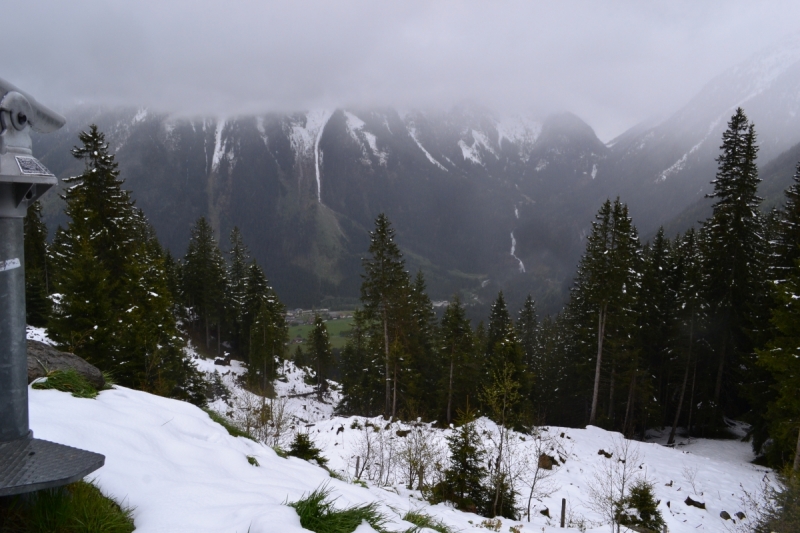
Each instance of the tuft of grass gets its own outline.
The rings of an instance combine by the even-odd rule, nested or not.
[[[273,446],[272,448],[278,456],[285,459],[289,457],[289,456],[288,452],[279,446]]]
[[[109,371],[103,371],[102,373],[104,380],[105,384],[102,390],[109,390],[113,388],[117,384],[113,372]]]
[[[253,466],[257,466],[256,467],[260,466],[260,465],[257,460],[254,456],[249,456],[248,454],[247,458],[248,462]]]
[[[39,491],[32,494],[0,498],[0,530],[4,533],[130,533],[134,531],[132,516],[133,508],[125,507],[102,495],[98,488],[90,483],[82,481],[64,487]]]
[[[213,421],[224,427],[231,436],[238,437],[243,437],[255,441],[257,440],[247,432],[242,430],[237,427],[228,419],[216,412],[208,408],[203,408],[203,411],[205,411]]]
[[[340,481],[346,481],[344,474],[341,473],[332,469],[328,470],[330,478],[336,479]]]
[[[299,517],[302,527],[316,533],[352,533],[364,520],[379,533],[388,533],[384,527],[387,521],[387,517],[380,513],[375,502],[358,506],[354,506],[343,509],[334,509],[333,504],[334,500],[329,499],[331,489],[324,485],[297,501],[287,504],[295,509]]]
[[[446,525],[443,521],[437,519],[421,511],[409,511],[401,518],[415,525],[416,527],[410,529],[403,533],[416,533],[425,528],[431,529],[440,533],[455,533],[455,530]]]
[[[52,371],[47,374],[46,380],[37,382],[32,385],[34,389],[46,390],[52,389],[70,393],[75,397],[93,399],[98,395],[98,391],[83,377],[73,369],[69,369],[64,371],[58,370]]]

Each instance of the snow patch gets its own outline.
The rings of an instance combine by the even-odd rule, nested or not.
[[[132,124],[136,124],[143,121],[148,115],[148,110],[145,108],[140,108],[137,112],[133,119]]]
[[[591,173],[591,178],[594,180],[597,174],[597,165],[596,162],[593,166]]]
[[[479,165],[483,165],[479,153],[475,150],[474,146],[468,146],[463,140],[459,140],[458,145],[461,149],[464,160],[466,161],[468,160],[474,163]]]
[[[515,255],[516,245],[516,240],[512,231],[510,235],[511,237],[511,248],[510,255],[514,258],[519,262],[519,273],[526,273],[525,267],[522,261]]]
[[[225,118],[217,121],[215,133],[215,139],[214,150],[212,154],[212,160],[211,171],[212,173],[218,170],[221,160],[225,155],[225,151],[226,143],[223,142],[222,135],[227,122]]]
[[[406,124],[407,131],[411,137],[430,162],[446,172],[449,170],[445,167],[430,154],[423,146],[419,140],[417,130],[413,122]]]
[[[366,123],[355,115],[347,111],[344,111],[347,127],[351,137],[361,146],[364,157],[361,160],[366,164],[372,164],[367,151],[368,147],[372,154],[378,158],[380,166],[386,166],[388,159],[388,153],[378,149],[376,136],[372,133],[366,130]],[[362,135],[368,146],[364,145],[358,134]]]
[[[724,115],[714,120],[710,125],[705,136],[677,161],[672,165],[661,173],[659,177],[656,181],[665,181],[668,177],[677,173],[684,169],[689,156],[697,151],[709,137],[723,118]]]
[[[506,140],[517,147],[519,156],[523,162],[527,162],[530,156],[533,146],[541,134],[542,126],[541,122],[531,120],[524,117],[517,116],[500,121],[495,124],[496,129],[498,133],[498,145],[501,149],[503,141]]]
[[[54,346],[54,342],[48,336],[46,328],[44,328],[27,325],[26,328],[26,338],[29,340],[33,340],[44,343],[49,345]]]
[[[321,160],[319,149],[319,143],[325,126],[332,115],[332,111],[322,110],[312,110],[303,115],[302,120],[295,120],[290,123],[291,130],[289,136],[291,145],[296,157],[299,161],[313,157],[317,184],[318,202],[321,203],[321,174],[320,172]]]

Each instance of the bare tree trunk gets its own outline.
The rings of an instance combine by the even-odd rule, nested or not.
[[[687,385],[690,365],[691,367],[691,361],[693,341],[693,323],[694,316],[692,315],[690,322],[690,329],[689,346],[685,371],[681,390],[677,407],[667,445],[674,445],[676,429],[678,424]]]
[[[385,399],[385,404],[384,417],[388,419],[391,401],[391,389],[389,348],[388,325],[386,310],[384,305],[382,312],[383,317],[384,335],[385,359],[385,378],[386,382]]]
[[[720,405],[720,399],[723,377],[723,372],[725,359],[727,340],[727,332],[723,334],[723,338],[717,377],[714,396],[714,402],[717,407],[721,406]]]
[[[800,431],[798,434],[798,438],[796,446],[796,450],[794,460],[793,467],[793,471],[797,472],[800,468]]]
[[[628,428],[629,422],[632,422],[632,416],[634,404],[636,381],[636,373],[634,373],[630,383],[629,390],[629,394],[627,399],[625,417],[623,425],[623,435],[627,436],[629,435]]]
[[[447,409],[447,423],[450,424],[451,422],[451,413],[452,391],[453,376],[454,366],[454,361],[451,357],[449,380],[448,396]]]
[[[210,333],[208,317],[206,315],[205,320],[206,340],[206,349],[210,349]]]
[[[602,359],[602,350],[604,333],[605,321],[606,303],[599,309],[598,324],[598,349],[592,402],[591,410],[589,420],[589,424],[595,424],[599,393],[600,375]]]
[[[612,358],[611,367],[610,385],[609,392],[609,396],[608,417],[609,421],[613,423],[614,417],[614,403],[615,381],[615,369]]]
[[[392,418],[396,417],[396,412],[397,390],[397,365],[396,361],[394,367],[393,385],[393,389],[392,412]]]
[[[687,425],[687,433],[690,437],[692,433],[692,417],[694,406],[694,396],[695,392],[696,378],[697,362],[695,361],[693,368],[693,376],[691,393]]]

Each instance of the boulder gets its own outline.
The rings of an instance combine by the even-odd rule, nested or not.
[[[56,370],[65,371],[69,369],[73,369],[87,380],[91,385],[100,391],[105,385],[105,380],[100,370],[83,359],[73,354],[60,351],[49,345],[35,340],[27,340],[27,363],[28,383],[45,376],[50,372]]]
[[[693,500],[692,498],[687,496],[687,497],[684,503],[688,506],[692,506],[701,509],[706,509],[706,507],[704,503]]]

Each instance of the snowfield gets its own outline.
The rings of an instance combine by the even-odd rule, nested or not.
[[[104,493],[134,508],[136,532],[303,532],[295,511],[284,504],[327,484],[339,507],[375,502],[390,519],[388,529],[401,532],[413,526],[400,518],[409,510],[421,510],[443,521],[457,531],[487,531],[478,515],[457,511],[444,504],[429,506],[419,491],[406,489],[407,478],[399,461],[378,470],[377,448],[397,459],[415,434],[424,435],[442,462],[446,457],[446,430],[431,429],[427,423],[407,424],[360,417],[334,417],[333,406],[339,395],[335,391],[320,403],[303,382],[303,372],[289,365],[285,382],[278,382],[278,391],[292,416],[292,431],[307,431],[329,461],[328,467],[346,482],[332,477],[326,469],[296,458],[283,459],[267,445],[231,436],[202,410],[190,404],[120,387],[101,392],[96,399],[79,399],[58,391],[29,389],[30,421],[36,437],[105,454],[107,464],[91,476]],[[757,494],[765,476],[772,483],[773,472],[749,463],[753,456],[749,444],[738,440],[717,441],[692,439],[673,449],[658,444],[633,442],[629,450],[638,452],[635,470],[654,483],[659,506],[671,533],[734,531],[737,512],[749,513],[741,499],[745,491]],[[531,521],[502,519],[501,532],[521,525],[520,531],[563,532],[558,526],[562,497],[567,499],[568,516],[576,526],[581,519],[588,532],[608,532],[610,526],[591,508],[588,489],[595,476],[618,459],[600,454],[600,450],[619,454],[621,436],[591,426],[585,429],[546,427],[534,435],[512,434],[511,441],[522,494],[517,501],[524,510],[529,494],[524,486],[543,451],[558,462],[545,484],[551,494],[532,499]],[[231,392],[228,401],[217,399],[210,407],[236,418],[237,398],[248,393],[236,384],[236,376],[245,370],[235,362],[231,367],[214,366],[211,361],[197,360],[200,369],[211,374],[218,369]],[[350,482],[356,475],[356,466],[364,467],[365,443],[371,442],[373,457],[360,477],[368,487]],[[497,437],[497,427],[486,418],[476,422],[487,443]],[[687,496],[706,505],[704,510],[684,504]],[[726,511],[734,520],[722,519],[720,512]],[[363,523],[358,533],[373,531]],[[653,435],[654,440],[666,440],[666,435]],[[255,458],[259,466],[251,465],[247,457]]]

